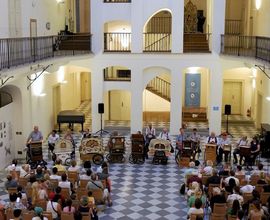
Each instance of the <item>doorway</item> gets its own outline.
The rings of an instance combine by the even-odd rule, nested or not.
[[[53,87],[53,119],[54,121],[53,122],[55,126],[57,123],[57,116],[58,114],[61,110],[61,90],[60,85],[56,85],[58,86]]]
[[[241,115],[242,111],[242,82],[224,82],[223,89],[223,114],[225,111],[224,112],[225,105],[231,105],[231,114],[240,115]]]
[[[37,20],[35,19],[30,19],[30,38],[35,37],[37,37]]]
[[[91,80],[90,73],[88,72],[81,72],[81,78],[80,76],[81,84],[81,102],[85,101],[89,101],[91,98]]]

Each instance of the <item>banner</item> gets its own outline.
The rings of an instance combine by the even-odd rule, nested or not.
[[[200,107],[200,102],[201,84],[201,75],[198,73],[193,74],[188,73],[187,75],[186,73],[185,86],[185,107]]]

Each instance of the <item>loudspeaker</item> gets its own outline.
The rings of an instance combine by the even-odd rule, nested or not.
[[[231,105],[225,105],[225,115],[231,115]]]
[[[99,114],[103,114],[104,112],[104,103],[99,103],[98,106],[98,112]]]

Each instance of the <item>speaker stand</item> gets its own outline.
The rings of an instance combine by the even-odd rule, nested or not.
[[[229,125],[228,116],[230,115],[226,114],[227,117],[226,122],[226,131],[227,135],[230,135],[233,139],[233,135],[229,132]]]
[[[108,134],[109,132],[103,129],[102,120],[102,113],[100,113],[101,117],[101,129],[96,132],[95,134],[98,134],[101,138],[103,135],[104,134]]]

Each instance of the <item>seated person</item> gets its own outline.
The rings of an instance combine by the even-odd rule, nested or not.
[[[261,204],[259,200],[255,200],[257,201],[253,201],[253,206],[254,204],[255,209],[250,210],[248,217],[248,219],[253,220],[258,219],[262,219],[262,218],[264,214],[264,212],[261,208]]]
[[[230,170],[230,168],[228,164],[224,164],[222,168],[219,172],[219,176],[229,176]]]
[[[237,154],[241,153],[240,152],[240,147],[243,146],[247,146],[248,143],[247,136],[244,136],[237,142],[236,147],[233,152],[234,159],[234,163],[236,164],[238,163]],[[240,154],[240,166],[242,163],[243,155],[242,157]]]
[[[246,185],[245,185],[240,188],[240,192],[241,194],[246,193],[252,193],[255,188],[255,186],[250,185],[249,182],[249,180]]]
[[[90,180],[91,178],[92,170],[90,169],[88,169],[85,174],[80,175],[80,180]]]
[[[218,176],[218,171],[217,169],[213,169],[213,173],[211,177],[208,178],[205,186],[208,187],[210,183],[211,184],[220,184],[221,180],[221,178],[222,177]]]
[[[238,199],[236,199],[232,201],[232,205],[231,208],[228,209],[227,214],[230,215],[237,216],[239,211],[242,209],[240,203]]]
[[[70,193],[70,195],[73,190],[73,185],[69,180],[68,182],[67,175],[65,174],[66,173],[62,174],[61,178],[61,182],[60,180],[58,186],[62,188],[68,188]]]
[[[176,146],[179,151],[182,151],[183,147],[183,142],[187,140],[187,137],[185,133],[184,134],[184,130],[185,129],[181,128],[179,129],[179,133],[176,138]]]
[[[216,187],[214,187],[213,190],[213,197],[212,195],[210,202],[210,206],[213,213],[214,204],[217,203],[226,203],[226,201],[225,197],[221,192],[220,188]]]
[[[239,180],[235,177],[235,173],[232,169],[230,172],[230,176],[226,178],[225,179],[224,181],[226,185],[228,185],[231,178],[233,178],[234,179],[237,186],[239,186]]]
[[[202,206],[202,203],[201,199],[197,198],[195,201],[195,206],[194,208],[190,208],[188,212],[188,217],[189,219],[192,214],[199,215],[201,214],[202,216],[204,213]]]
[[[19,201],[17,200],[18,196],[16,193],[13,193],[9,195],[9,203],[8,201],[5,205],[5,209],[25,209],[27,208],[23,205],[21,200],[19,198]]]
[[[76,210],[74,206],[72,206],[72,200],[71,199],[67,199],[66,204],[64,205],[67,205],[63,208],[63,212],[66,213],[73,213],[74,214]]]
[[[163,128],[162,132],[159,134],[158,139],[166,140],[170,142],[171,143],[171,140],[170,135],[167,129],[168,128]],[[173,154],[174,150],[172,146],[171,144],[171,154],[172,152]]]
[[[221,140],[220,138],[218,142],[217,155],[217,162],[218,164],[222,162],[223,157],[223,153],[225,156],[225,162],[228,162],[228,156],[229,152],[225,152],[224,150],[224,146],[230,144],[230,140],[228,138],[227,133],[224,132],[222,135]]]
[[[156,138],[156,136],[155,127],[154,129],[151,123],[147,126],[149,127],[146,127],[145,134],[145,145],[148,147],[151,140]]]
[[[12,162],[6,169],[7,173],[8,172],[16,170],[14,171],[20,171],[20,166],[19,168],[17,159],[13,159]]]
[[[56,180],[55,179],[59,181],[61,180],[61,176],[57,175],[58,170],[57,167],[53,167],[52,172],[51,176],[50,174],[50,179]]]
[[[48,138],[48,144],[49,150],[53,153],[55,147],[55,143],[59,140],[59,135],[58,135],[56,130],[52,130],[52,131]]]
[[[48,218],[47,217],[43,217],[42,213],[43,215],[43,209],[40,207],[35,207],[34,210],[35,217],[32,218],[32,220],[42,220],[40,219],[44,220],[48,220]]]
[[[241,165],[237,165],[235,174],[236,176],[240,176],[245,175],[245,172],[246,171],[242,170],[242,166]]]
[[[211,160],[207,160],[206,165],[208,165],[204,167],[201,171],[202,174],[207,175],[212,175],[213,167],[213,162]]]
[[[193,142],[193,146],[195,143],[196,149],[193,150],[196,150],[196,153],[200,153],[201,152],[200,145],[200,136],[197,132],[197,130],[198,129],[194,128],[192,133],[189,138],[191,138],[189,139]]]
[[[87,190],[89,191],[98,190],[96,189],[101,189],[103,192],[103,198],[107,201],[109,206],[113,205],[112,204],[112,202],[110,194],[107,188],[104,189],[103,185],[101,181],[97,179],[97,175],[93,173],[91,176],[91,180],[88,183],[86,187]]]
[[[257,169],[253,170],[251,176],[258,176],[262,173],[264,173],[263,167],[264,169],[264,167],[262,163],[259,163],[257,167]]]
[[[92,137],[92,133],[91,135],[90,131],[88,127],[85,131],[86,132],[83,132],[82,138],[91,138]]]
[[[197,188],[194,193],[193,196],[192,194],[188,200],[188,206],[191,207],[189,208],[194,207],[195,201],[195,200],[199,198],[202,202],[202,206],[204,207],[206,202],[206,198],[204,194],[203,196],[202,190],[199,188]]]
[[[66,171],[65,165],[64,167],[62,164],[62,163],[61,159],[57,158],[55,162],[54,168],[55,167],[56,167],[58,171],[63,172],[61,171]]]
[[[9,188],[13,188],[18,186],[18,184],[17,180],[12,178],[12,175],[8,174],[6,178],[7,178],[7,181],[5,183],[5,189],[8,190]]]
[[[81,167],[77,166],[77,164],[76,160],[71,160],[71,165],[68,169],[68,171],[80,173],[80,168]]]
[[[260,151],[260,144],[258,138],[255,136],[254,136],[250,144],[251,152],[250,159],[249,157],[248,169],[253,169],[249,166],[253,166],[255,163],[256,157],[259,155]]]
[[[30,165],[28,164],[23,164],[20,170],[20,177],[27,178],[31,177],[30,176]]]
[[[188,197],[194,196],[195,192],[200,190],[200,184],[197,182],[196,181],[192,182],[192,183],[188,185],[187,197],[190,198]]]
[[[211,132],[210,136],[207,138],[207,143],[212,144],[217,144],[218,142],[218,140],[214,132]]]
[[[194,182],[198,182],[200,185],[201,187],[202,185],[202,179],[199,177],[197,172],[193,172],[191,178],[190,176],[187,180],[187,185],[188,187],[190,183]]]
[[[232,204],[234,204],[232,203],[236,200],[238,200],[240,204],[243,204],[243,196],[240,195],[240,188],[239,186],[235,186],[233,190],[233,193],[229,195],[228,195],[227,199],[227,203]]]
[[[49,201],[47,203],[46,211],[49,212],[53,213],[52,214],[53,219],[58,219],[58,216],[61,215],[62,209],[61,205],[57,202],[54,201],[54,197],[55,195],[52,191],[49,195]]]

